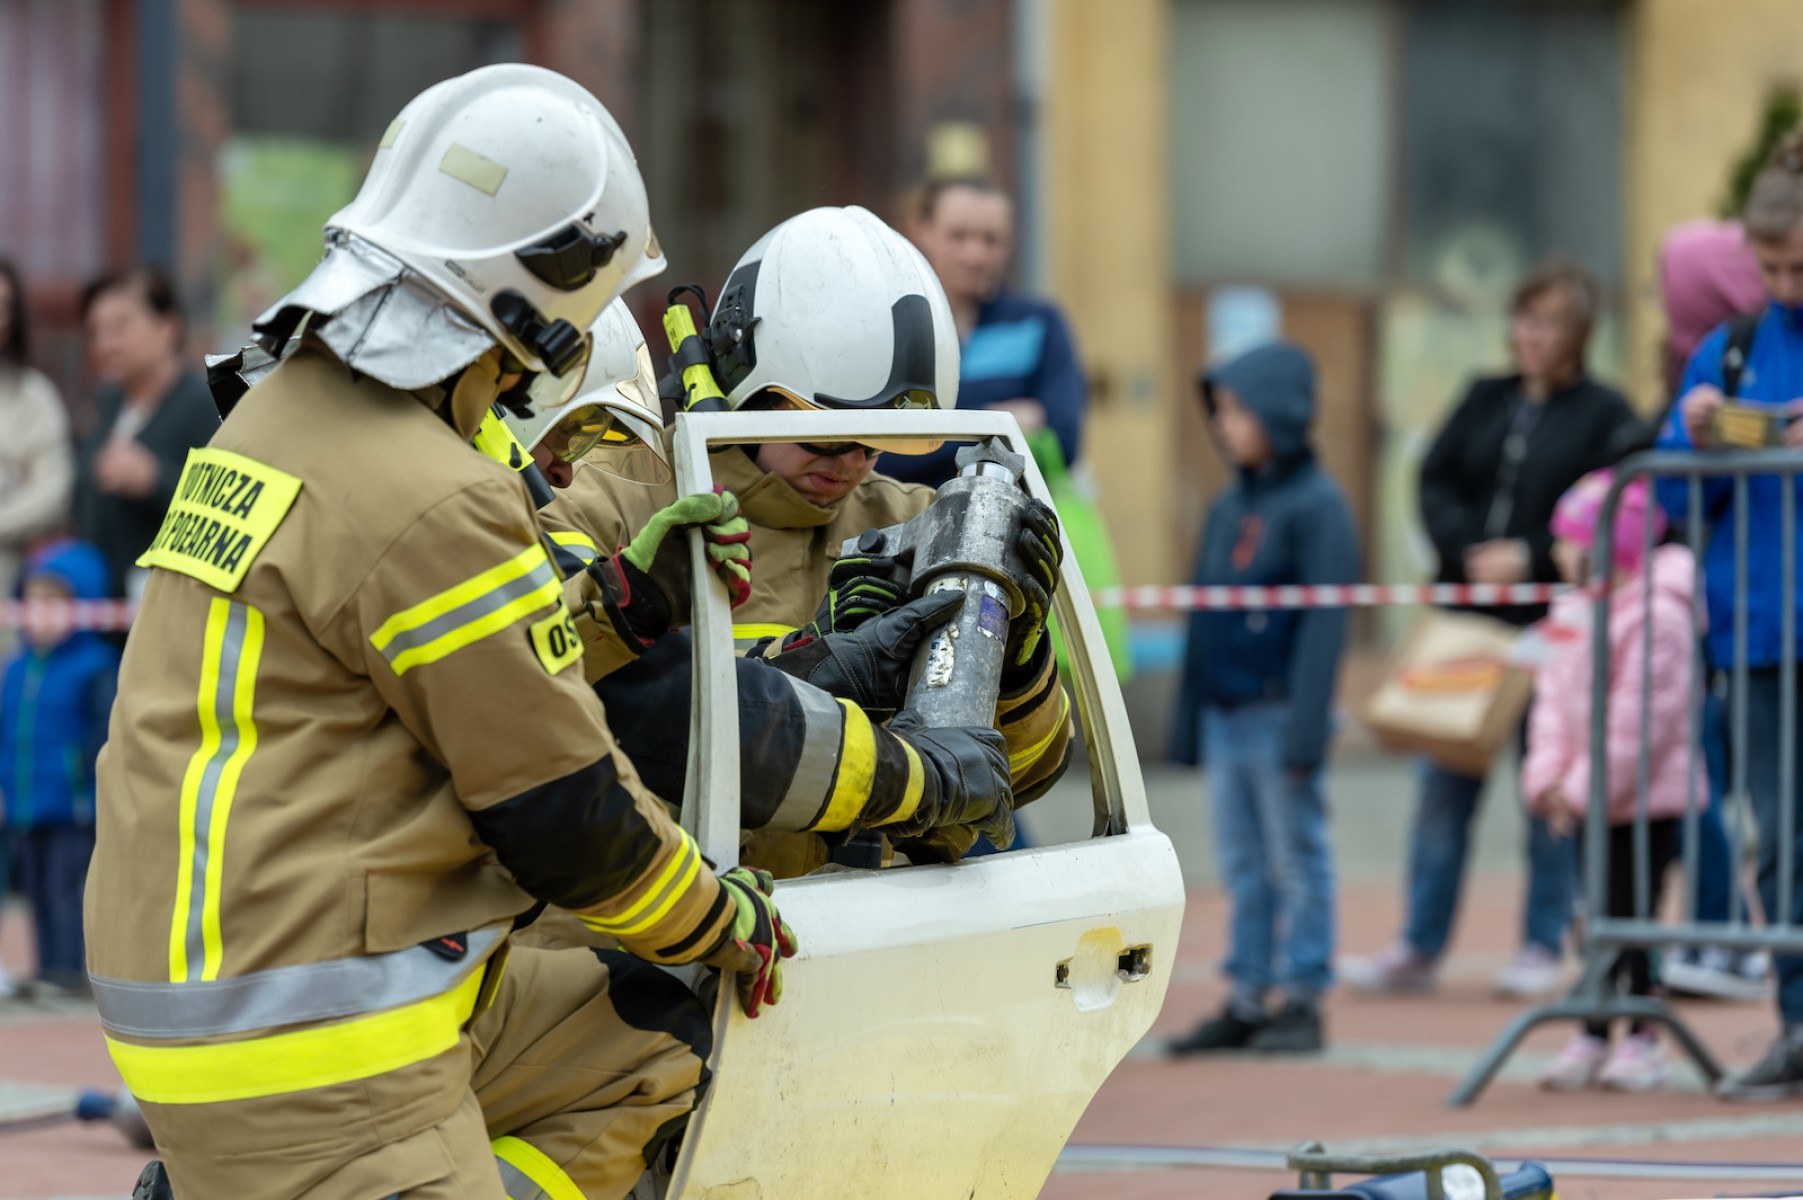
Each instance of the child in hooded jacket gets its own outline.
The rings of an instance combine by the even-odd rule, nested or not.
[[[44,602],[28,613],[22,641],[0,673],[0,823],[16,848],[21,887],[32,909],[37,945],[39,983],[63,990],[85,991],[87,984],[82,916],[85,879],[95,840],[95,766],[115,694],[120,651],[101,634],[73,629],[57,601],[102,599],[110,594],[107,563],[95,547],[79,541],[60,541],[46,546],[28,559],[19,590],[26,602]]]
[[[1331,983],[1334,936],[1334,882],[1324,781],[1335,679],[1345,639],[1347,612],[1339,607],[1296,610],[1197,612],[1190,619],[1185,669],[1176,713],[1171,757],[1191,764],[1204,759],[1222,877],[1231,902],[1229,953],[1223,969],[1232,987],[1226,1007],[1170,1047],[1177,1054],[1243,1049],[1277,1053],[1307,1053],[1323,1046],[1320,999]],[[1206,519],[1193,582],[1205,585],[1331,585],[1356,581],[1359,546],[1348,506],[1337,484],[1318,464],[1308,436],[1315,409],[1315,374],[1308,357],[1294,345],[1275,344],[1254,350],[1203,375],[1200,391],[1216,440],[1236,470],[1236,480],[1215,500]]]
[[[1697,572],[1693,554],[1682,545],[1659,546],[1646,556],[1648,527],[1657,543],[1665,523],[1643,478],[1629,483],[1619,499],[1613,535],[1613,572],[1599,571],[1592,559],[1601,507],[1613,478],[1607,470],[1586,475],[1561,498],[1551,522],[1555,560],[1565,581],[1612,586],[1608,618],[1609,662],[1604,774],[1608,821],[1608,914],[1613,917],[1656,916],[1663,876],[1679,852],[1681,820],[1688,805],[1704,803],[1709,792],[1700,755],[1693,750],[1691,719],[1697,636],[1694,607]],[[1585,836],[1593,770],[1591,732],[1595,591],[1584,587],[1559,597],[1540,628],[1548,650],[1538,669],[1521,790],[1530,813]],[[1637,1020],[1611,1049],[1609,1022],[1590,1022],[1550,1065],[1540,1081],[1549,1090],[1568,1090],[1594,1085],[1640,1092],[1665,1085],[1670,1066],[1650,1027]],[[1636,914],[1633,823],[1638,809],[1643,722],[1647,741],[1648,913]],[[1610,974],[1632,996],[1648,996],[1656,983],[1646,950],[1622,950]]]

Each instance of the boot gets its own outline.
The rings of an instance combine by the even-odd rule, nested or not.
[[[142,1171],[131,1194],[131,1200],[174,1200],[174,1193],[165,1168],[161,1160],[152,1160]]]

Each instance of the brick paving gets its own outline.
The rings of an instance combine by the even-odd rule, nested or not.
[[[1430,996],[1381,1001],[1337,992],[1328,1003],[1329,1051],[1315,1059],[1280,1061],[1243,1056],[1169,1062],[1158,1045],[1219,1004],[1224,993],[1213,969],[1223,942],[1224,902],[1208,884],[1208,855],[1192,778],[1155,771],[1148,778],[1156,816],[1178,844],[1194,887],[1167,1003],[1152,1036],[1112,1077],[1078,1127],[1073,1146],[1213,1147],[1276,1151],[1311,1138],[1351,1151],[1462,1144],[1507,1158],[1533,1157],[1638,1159],[1696,1163],[1803,1163],[1803,1103],[1748,1107],[1716,1102],[1686,1072],[1667,1093],[1641,1096],[1544,1094],[1533,1087],[1533,1071],[1558,1049],[1569,1029],[1546,1029],[1531,1037],[1509,1070],[1471,1109],[1448,1110],[1444,1101],[1463,1071],[1517,1009],[1489,996],[1489,980],[1514,949],[1519,879],[1510,862],[1520,823],[1504,806],[1486,815],[1476,873],[1440,991]],[[1342,857],[1341,945],[1352,953],[1376,949],[1392,935],[1398,919],[1398,872],[1408,779],[1394,764],[1353,764],[1336,774],[1337,841]],[[89,1007],[0,1003],[0,1119],[47,1110],[81,1087],[117,1084]],[[72,1200],[121,1195],[145,1157],[108,1126],[61,1126],[0,1135],[0,1200]],[[1273,1170],[1200,1168],[1091,1170],[1072,1163],[1048,1181],[1042,1200],[1194,1200],[1264,1196],[1293,1179]],[[1785,1194],[1786,1179],[1663,1181],[1564,1175],[1559,1180],[1563,1200],[1643,1200]],[[1773,1028],[1769,1004],[1693,1004],[1684,1009],[1708,1044],[1731,1065],[1757,1057]],[[17,967],[28,951],[16,912],[0,915],[0,960]],[[1060,837],[1062,820],[1054,810],[1036,826],[1041,836]],[[1788,1186],[1803,1194],[1803,1171]]]

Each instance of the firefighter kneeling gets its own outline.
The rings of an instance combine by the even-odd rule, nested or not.
[[[142,561],[153,569],[124,664],[100,779],[99,840],[88,890],[91,980],[113,1058],[154,1132],[176,1194],[188,1197],[622,1197],[687,1118],[703,1081],[710,1020],[697,999],[653,963],[703,962],[737,971],[747,1007],[775,998],[776,966],[793,945],[759,877],[737,869],[718,876],[617,752],[570,635],[562,590],[521,478],[469,445],[491,404],[554,404],[581,382],[589,326],[618,292],[661,269],[632,152],[607,112],[581,87],[542,69],[500,65],[437,85],[414,100],[386,131],[359,196],[327,225],[328,255],[306,282],[257,322],[260,344],[283,361],[238,401],[210,446],[193,452],[163,533]],[[631,953],[509,949],[510,926],[537,899],[560,905]]]

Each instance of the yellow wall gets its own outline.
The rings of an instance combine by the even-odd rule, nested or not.
[[[1173,581],[1187,566],[1167,561],[1174,460],[1169,370],[1171,273],[1167,175],[1168,17],[1166,0],[1052,0],[1047,10],[1047,87],[1043,110],[1046,281],[1070,317],[1091,379],[1099,381],[1086,424],[1084,457],[1096,482],[1126,583]]]
[[[1640,0],[1629,21],[1629,140],[1625,188],[1630,289],[1628,335],[1624,353],[1634,397],[1644,408],[1662,398],[1660,343],[1665,329],[1657,288],[1657,247],[1671,225],[1713,213],[1726,187],[1731,166],[1753,139],[1767,96],[1774,85],[1803,83],[1803,4],[1797,0]]]

